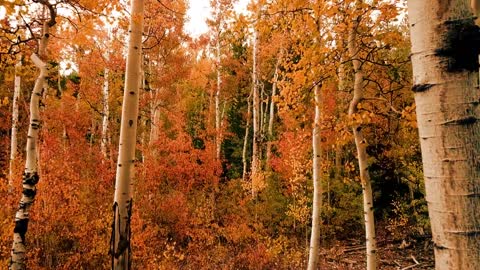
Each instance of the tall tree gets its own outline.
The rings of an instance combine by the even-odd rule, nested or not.
[[[478,81],[479,28],[474,24],[472,13],[466,1],[459,0],[439,1],[412,0],[408,2],[412,49],[412,60],[415,98],[425,182],[426,193],[434,245],[436,269],[480,269],[480,165],[480,111],[478,107],[480,96]]]
[[[252,47],[253,45],[252,54],[252,114],[253,118],[252,123],[253,128],[252,149],[251,173],[252,189],[252,195],[255,195],[258,184],[259,185],[261,169],[260,144],[261,136],[260,124],[261,118],[261,114],[260,109],[261,103],[258,83],[257,64],[258,35],[256,26],[254,24]]]
[[[144,0],[131,0],[131,4],[128,53],[127,58],[124,93],[122,111],[119,145],[119,153],[117,166],[114,201],[113,208],[113,227],[111,243],[112,269],[119,270],[131,269],[132,262],[130,244],[130,224],[132,208],[132,192],[135,157],[139,94],[140,88],[142,81],[141,67],[142,61],[142,36],[144,16]]]
[[[42,35],[39,42],[38,49],[38,53],[31,54],[31,59],[34,64],[39,70],[39,74],[35,82],[30,101],[30,116],[26,149],[26,161],[22,184],[23,189],[19,207],[15,215],[15,224],[9,269],[13,270],[22,269],[26,269],[26,258],[25,235],[28,228],[30,207],[34,201],[36,193],[36,185],[39,181],[40,177],[38,173],[38,136],[40,128],[40,101],[45,83],[46,85],[47,67],[46,50],[50,34],[50,28],[56,24],[56,9],[47,1],[39,1],[50,10],[50,19],[43,23]]]
[[[250,94],[247,99],[247,111],[246,122],[244,139],[242,153],[242,161],[243,165],[242,180],[246,181],[247,179],[247,155],[248,139],[250,131],[251,108],[251,102],[252,92],[250,92]]]
[[[273,129],[275,117],[275,100],[277,93],[277,87],[279,72],[279,64],[281,60],[282,49],[280,49],[280,55],[275,66],[274,74],[273,77],[272,90],[269,108],[269,112],[268,129],[267,128],[268,134],[268,139],[266,153],[266,165],[269,169],[270,167],[270,162],[272,153]]]
[[[21,81],[20,70],[22,66],[22,57],[20,53],[15,67],[14,88],[14,92],[12,104],[12,116],[11,139],[10,154],[9,171],[9,175],[8,184],[11,188],[13,184],[13,165],[18,151],[17,147],[17,131],[19,112],[18,106],[18,102],[21,90]]]
[[[102,88],[102,101],[103,105],[102,118],[101,144],[101,151],[105,159],[106,157],[107,159],[107,154],[108,134],[109,112],[109,72],[110,72],[108,67],[104,67],[104,80]],[[108,61],[108,56],[107,54],[106,60]]]
[[[222,129],[221,125],[222,121],[220,105],[220,98],[222,81],[221,70],[221,45],[220,39],[222,26],[223,22],[221,18],[220,2],[216,2],[216,6],[217,28],[216,39],[215,43],[216,65],[216,80],[215,103],[215,129],[216,135],[215,139],[216,147],[216,156],[217,160],[220,160],[222,140],[222,133],[221,129]]]
[[[102,97],[102,103],[103,107],[102,114],[102,119],[101,142],[101,151],[104,158],[108,158],[107,150],[107,146],[109,141],[108,136],[108,130],[110,111],[109,105],[110,89],[109,81],[110,77],[110,70],[108,66],[109,64],[111,51],[110,44],[112,44],[111,39],[111,33],[109,29],[107,37],[108,37],[107,44],[104,55],[102,57],[105,62],[105,66],[103,74]]]
[[[209,22],[212,28],[213,33],[215,61],[216,84],[214,97],[215,99],[215,141],[216,149],[215,147],[217,161],[221,156],[221,148],[223,140],[223,120],[225,104],[226,104],[224,99],[222,103],[222,45],[224,33],[225,31],[226,21],[235,1],[236,0],[212,0],[210,3],[214,10],[213,15],[213,20]]]
[[[320,241],[321,210],[322,200],[321,171],[322,171],[321,164],[321,139],[320,135],[321,127],[321,113],[320,109],[321,95],[321,88],[317,85],[314,87],[315,111],[314,125],[312,134],[313,162],[313,182],[314,188],[312,212],[312,229],[310,241],[310,248],[309,255],[308,270],[316,270],[317,268],[319,255]]]
[[[363,134],[361,123],[354,123],[352,128],[356,147],[360,173],[360,179],[362,187],[365,226],[366,242],[367,264],[367,270],[373,270],[377,268],[376,242],[375,235],[375,228],[373,210],[373,199],[371,182],[368,169],[367,142]],[[364,75],[362,69],[360,58],[360,51],[357,38],[357,34],[359,23],[361,20],[361,16],[357,15],[353,20],[353,24],[350,30],[348,38],[348,50],[353,63],[354,74],[353,93],[353,97],[350,103],[348,111],[348,115],[353,119],[358,111],[358,107],[364,97]],[[356,11],[360,10],[363,0],[356,0]]]

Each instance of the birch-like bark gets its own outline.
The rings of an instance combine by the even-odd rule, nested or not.
[[[142,35],[144,16],[144,0],[131,0],[131,13],[129,35],[129,41],[126,71],[126,77],[123,102],[119,144],[119,152],[116,176],[115,192],[113,210],[114,213],[111,244],[112,266],[112,270],[122,270],[131,269],[131,265],[132,261],[130,243],[130,224],[132,209],[132,200],[134,168],[136,143],[139,94],[141,83],[142,45]]]
[[[248,140],[250,129],[250,120],[252,116],[251,113],[251,103],[252,91],[248,97],[247,102],[247,114],[245,132],[243,148],[242,153],[243,170],[242,177],[243,181],[247,181],[247,169],[248,165],[247,160],[247,154]]]
[[[264,89],[263,85],[264,84],[260,85],[259,94],[260,105],[259,122],[259,130],[260,134],[264,134],[264,127],[265,111],[264,93]]]
[[[220,160],[221,153],[222,137],[221,122],[222,117],[222,113],[220,107],[221,80],[221,74],[220,67],[221,61],[220,56],[221,58],[220,41],[220,27],[218,30],[216,44],[216,62],[217,82],[215,96],[215,116],[216,146],[216,156],[217,160]]]
[[[278,70],[280,59],[279,57],[275,66],[274,76],[273,81],[272,88],[272,92],[270,102],[269,113],[268,130],[267,128],[268,135],[268,139],[266,153],[266,165],[269,170],[270,168],[270,164],[272,152],[273,131],[273,127],[275,118],[275,101],[277,89],[278,74]]]
[[[455,0],[447,1],[419,0],[409,0],[408,4],[412,49],[413,78],[417,117],[422,155],[426,193],[435,253],[435,270],[457,269],[468,270],[480,269],[480,111],[479,107],[480,93],[478,82],[479,29],[474,23],[474,19],[466,1]]]
[[[362,187],[365,226],[366,242],[367,270],[375,270],[377,267],[377,263],[375,231],[373,208],[373,200],[370,176],[368,170],[367,151],[366,153],[367,142],[363,134],[361,124],[354,124],[353,129],[353,133],[356,147],[360,173],[360,179]],[[349,106],[348,114],[352,119],[354,114],[356,114],[358,110],[357,106],[363,100],[363,92],[364,76],[361,67],[361,63],[358,59],[359,49],[357,42],[357,37],[358,19],[354,19],[353,27],[350,31],[348,39],[348,48],[350,56],[352,59],[354,71],[354,86],[353,93],[354,95]],[[357,6],[360,1],[358,1]]]
[[[17,60],[15,68],[14,87],[14,91],[12,105],[12,116],[11,139],[10,153],[9,170],[8,186],[13,188],[13,165],[17,155],[18,150],[17,137],[17,130],[19,113],[18,108],[18,102],[21,90],[21,78],[19,74],[22,66],[21,54]]]
[[[104,83],[102,89],[102,101],[103,105],[102,120],[101,143],[101,152],[105,159],[109,158],[108,157],[107,153],[108,135],[109,113],[109,70],[107,66],[104,70]]]
[[[149,143],[151,147],[153,145],[152,144],[158,140],[159,135],[159,131],[160,113],[159,103],[157,100],[158,96],[155,91],[155,94],[153,94],[154,90],[151,90],[152,95],[153,97],[151,107],[151,115],[150,128]]]
[[[313,183],[314,189],[313,193],[312,220],[312,230],[310,240],[309,260],[308,265],[308,270],[316,270],[318,266],[320,243],[320,230],[321,218],[322,196],[321,173],[321,148],[320,125],[321,120],[320,101],[321,103],[320,94],[320,88],[317,84],[315,87],[315,117],[312,137],[313,155]]]
[[[257,183],[259,177],[260,167],[260,159],[259,155],[260,149],[260,100],[258,87],[257,76],[257,32],[254,28],[253,37],[253,55],[252,78],[253,104],[252,108],[253,112],[253,126],[252,155],[251,168],[252,190],[252,195],[255,196]]]
[[[30,101],[30,115],[28,132],[27,136],[26,153],[26,160],[25,169],[22,182],[22,186],[23,190],[18,209],[15,215],[15,224],[13,238],[13,242],[9,267],[10,270],[22,270],[26,269],[26,255],[25,236],[28,228],[30,208],[34,201],[36,193],[36,185],[39,181],[38,164],[38,155],[37,151],[38,147],[38,137],[40,126],[40,102],[42,95],[43,88],[46,82],[47,70],[47,65],[45,61],[46,55],[46,51],[49,35],[49,28],[55,24],[55,14],[52,12],[50,21],[44,23],[42,31],[42,36],[39,43],[38,55],[34,53],[31,55],[31,59],[34,64],[39,70],[39,74],[35,82]]]

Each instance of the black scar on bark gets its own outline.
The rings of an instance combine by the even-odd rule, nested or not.
[[[34,189],[23,189],[22,194],[24,194],[26,197],[34,199],[32,198],[34,198],[36,194],[36,190]]]
[[[412,87],[412,91],[416,93],[420,92],[424,92],[431,88],[431,87],[435,85],[431,84],[417,84]]]
[[[118,210],[118,204],[116,201],[113,206],[114,218],[112,225],[112,232],[110,244],[110,249],[109,254],[112,255],[112,268],[114,264],[114,258],[118,259],[125,251],[128,253],[128,257],[131,258],[131,244],[130,246],[131,231],[130,226],[132,211],[133,203],[133,199],[130,199],[127,203],[127,209],[126,226],[127,230],[126,234],[120,233],[119,238],[120,236],[118,243],[116,252],[114,247],[115,241],[115,221],[116,213]],[[122,222],[121,217],[118,221],[120,228],[120,222]],[[131,264],[131,259],[130,259],[128,264]],[[129,265],[129,269],[131,269]]]
[[[456,122],[460,125],[470,125],[474,124],[479,120],[474,116],[470,116],[462,119],[460,119]]]
[[[113,206],[113,210],[114,216],[112,221],[111,230],[110,248],[108,253],[109,255],[113,255],[114,253],[115,233],[115,226],[116,212],[118,207],[118,203],[116,202],[114,202]],[[111,269],[114,269],[114,256],[112,256],[111,259]]]
[[[14,233],[18,233],[20,236],[23,242],[25,243],[25,235],[28,229],[28,227],[29,219],[27,218],[25,219],[20,219],[15,221]]]
[[[447,247],[440,245],[436,243],[434,243],[434,248],[438,250],[442,250],[449,249]]]
[[[36,185],[39,181],[39,177],[37,173],[36,172],[34,173],[25,173],[23,177],[23,184],[32,185]]]
[[[442,47],[435,50],[435,55],[441,57],[445,58],[447,71],[453,73],[465,71],[472,71],[470,72],[478,71],[479,65],[478,55],[480,54],[480,28],[474,23],[473,19],[460,20],[453,20],[447,21],[442,25],[440,25],[441,29],[440,31],[445,31],[443,38]]]

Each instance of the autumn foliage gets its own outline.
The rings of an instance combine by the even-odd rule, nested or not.
[[[362,47],[358,56],[364,64],[366,98],[358,106],[358,113],[348,118],[347,109],[353,86],[353,67],[345,47],[346,32],[354,15],[353,1],[253,1],[244,15],[234,12],[232,1],[219,1],[224,11],[225,23],[210,28],[221,27],[221,36],[215,36],[214,30],[194,39],[183,32],[187,2],[183,1],[147,1],[145,18],[143,80],[141,89],[135,167],[132,227],[133,269],[303,269],[307,263],[312,204],[312,160],[313,86],[320,85],[322,100],[322,123],[321,130],[323,203],[322,214],[322,247],[328,250],[339,241],[361,237],[363,228],[361,190],[351,128],[353,123],[362,123],[368,143],[369,169],[373,183],[375,208],[380,234],[390,242],[428,237],[429,230],[423,191],[422,175],[413,100],[410,90],[409,40],[406,22],[399,19],[403,9],[385,1],[372,1],[363,8],[370,16],[360,26]],[[49,51],[50,73],[42,102],[39,160],[41,178],[31,212],[27,238],[28,269],[110,269],[109,253],[112,225],[112,207],[125,69],[124,55],[128,13],[122,3],[100,1],[98,7],[87,1],[80,1],[77,16],[62,18],[52,34]],[[0,21],[0,203],[0,264],[2,269],[8,265],[14,216],[20,192],[28,116],[28,103],[36,72],[27,57],[36,47],[34,40],[14,44],[12,20],[20,16],[8,7],[6,17]],[[258,85],[261,97],[260,102],[261,135],[260,146],[261,167],[258,194],[252,196],[250,170],[252,147],[252,129],[247,130],[248,105],[252,84],[252,54],[251,31],[254,21],[258,31]],[[19,116],[19,155],[14,162],[15,184],[10,188],[7,182],[15,54],[24,54]],[[102,90],[106,67],[109,71],[109,122],[107,156],[101,153],[103,103]],[[217,71],[222,75],[222,131],[221,158],[216,157],[215,101]],[[221,38],[221,68],[213,55],[215,38]],[[267,134],[270,106],[274,106],[273,136]],[[116,14],[109,23],[100,17],[101,12]],[[39,26],[32,18],[25,21],[38,34]],[[247,163],[248,180],[242,179],[243,161]],[[272,157],[267,165],[267,143],[271,143]],[[30,36],[28,27],[18,31],[20,37]],[[245,137],[247,158],[241,160]],[[277,95],[271,96],[274,82],[278,86]],[[277,67],[278,79],[273,79]],[[321,265],[328,267],[326,258]]]

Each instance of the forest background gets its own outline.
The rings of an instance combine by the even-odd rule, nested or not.
[[[146,1],[143,44],[143,81],[140,95],[133,216],[131,221],[133,265],[139,269],[299,269],[307,266],[313,201],[313,129],[319,130],[321,155],[320,174],[322,188],[321,229],[322,265],[352,266],[351,262],[339,262],[335,254],[346,243],[364,244],[355,240],[364,236],[362,188],[352,127],[361,125],[367,143],[368,169],[371,179],[380,255],[386,243],[405,247],[430,236],[413,97],[409,31],[405,16],[405,1],[376,0],[360,1],[253,1],[245,14],[235,13],[233,0],[211,0],[212,14],[208,22],[210,32],[193,39],[185,33],[187,1],[173,1]],[[38,157],[40,179],[36,200],[31,209],[28,235],[28,269],[108,269],[112,218],[112,206],[125,70],[126,41],[129,16],[127,3],[123,1],[80,1],[50,1],[57,12],[56,25],[51,28],[47,51],[48,75],[42,99]],[[7,16],[1,21],[0,46],[0,192],[0,257],[1,265],[8,265],[14,224],[13,220],[22,186],[21,180],[27,136],[30,94],[38,72],[28,56],[37,49],[37,39],[49,14],[42,1],[1,1]],[[353,95],[356,60],[364,74],[364,97],[352,114],[348,111]],[[16,156],[10,162],[13,106],[17,101],[18,107]],[[353,28],[357,46],[354,55],[348,48]],[[16,78],[21,80],[18,101],[13,95]],[[380,261],[380,269],[397,266],[391,261]],[[320,108],[319,122],[315,124],[315,107]]]

